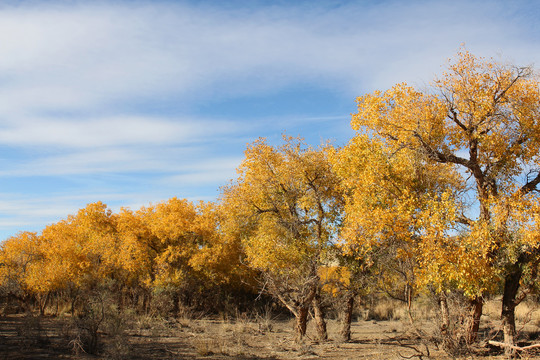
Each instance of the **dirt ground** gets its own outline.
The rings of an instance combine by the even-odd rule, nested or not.
[[[260,319],[218,320],[203,319],[199,320],[178,319],[166,321],[134,320],[128,329],[123,330],[121,337],[100,333],[101,350],[98,355],[90,355],[78,350],[66,327],[70,319],[47,317],[32,317],[21,315],[0,316],[0,359],[186,359],[267,359],[408,359],[452,359],[433,345],[426,348],[407,323],[402,321],[356,321],[352,327],[352,341],[344,343],[335,340],[338,336],[339,324],[331,319],[328,324],[329,341],[318,342],[310,337],[315,331],[308,327],[308,336],[303,344],[293,342],[293,320]],[[503,359],[496,349],[485,349],[463,358]],[[534,354],[527,354],[528,358],[536,358]],[[421,324],[426,328],[431,324]]]

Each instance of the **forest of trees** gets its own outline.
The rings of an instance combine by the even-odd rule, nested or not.
[[[532,69],[476,57],[462,50],[429,88],[421,90],[402,84],[357,98],[358,113],[353,114],[351,123],[356,135],[343,147],[325,144],[316,148],[306,145],[302,139],[284,136],[282,144],[274,147],[261,138],[248,146],[236,180],[223,187],[218,201],[194,203],[176,198],[136,210],[122,209],[115,214],[102,203],[93,203],[38,233],[22,232],[2,242],[0,253],[0,294],[4,302],[16,302],[22,309],[43,312],[68,306],[74,314],[83,311],[91,296],[107,290],[119,307],[131,307],[141,314],[158,308],[173,315],[186,306],[210,313],[220,311],[231,302],[246,309],[255,304],[260,292],[294,315],[296,336],[299,341],[305,336],[308,313],[312,311],[319,340],[327,338],[323,298],[330,299],[343,315],[342,338],[350,340],[350,323],[355,300],[372,292],[383,293],[410,305],[419,295],[434,298],[440,312],[440,333],[458,343],[470,344],[476,341],[485,299],[501,296],[501,317],[505,344],[516,344],[515,308],[527,295],[536,292],[540,259],[540,84]],[[458,299],[467,319],[461,319],[450,313],[448,302]],[[169,298],[167,307],[159,300]]]

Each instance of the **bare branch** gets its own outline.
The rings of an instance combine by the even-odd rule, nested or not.
[[[515,76],[512,80],[499,94],[495,94],[494,97],[494,103],[497,103],[501,98],[505,96],[509,89],[513,87],[516,82],[520,79],[531,75],[533,70],[529,67],[518,67],[520,68],[516,68],[516,74]]]
[[[518,351],[525,351],[530,350],[536,348],[540,348],[540,344],[536,344],[520,347],[518,346],[505,343],[491,340],[487,342],[491,345],[492,345],[504,348],[509,348]]]
[[[523,195],[527,194],[535,190],[537,190],[537,186],[540,182],[540,171],[534,178],[521,187],[520,192]]]
[[[448,117],[456,124],[462,129],[467,132],[470,130],[459,120],[457,113],[453,107],[450,109],[450,113]],[[448,99],[447,100],[448,102]]]
[[[263,209],[259,207],[259,206],[254,203],[252,203],[252,206],[256,209],[258,214],[273,212],[274,213],[279,213],[279,212],[276,208],[268,209]]]
[[[461,215],[455,220],[459,223],[465,225],[470,226],[474,224],[474,221],[463,215]]]

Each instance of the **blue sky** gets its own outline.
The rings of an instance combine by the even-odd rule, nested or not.
[[[122,206],[134,209],[175,196],[192,200],[214,200],[221,186],[234,176],[247,144],[262,136],[276,144],[284,133],[302,136],[314,146],[328,139],[341,146],[352,136],[349,124],[357,96],[404,81],[425,88],[463,44],[473,53],[522,65],[540,64],[540,4],[535,1],[411,1],[3,1],[0,8],[0,240],[23,230],[37,231],[94,201],[103,201],[116,211]]]

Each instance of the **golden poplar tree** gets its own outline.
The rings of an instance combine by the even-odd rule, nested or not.
[[[456,248],[454,253],[464,256],[440,261],[435,261],[440,278],[433,281],[454,280],[472,300],[475,320],[472,325],[470,340],[474,339],[482,309],[482,297],[490,290],[489,284],[499,279],[503,287],[502,316],[506,343],[513,344],[515,335],[514,310],[532,284],[538,262],[539,239],[535,234],[538,224],[538,203],[540,128],[539,82],[529,67],[518,67],[476,57],[464,50],[427,92],[400,83],[385,92],[378,91],[357,98],[358,112],[352,117],[352,126],[360,136],[370,136],[393,154],[411,150],[428,163],[450,166],[460,177],[460,186],[467,189],[461,200],[450,203],[461,205],[470,203],[469,211],[462,211],[455,205],[435,206],[432,214],[433,224],[425,221],[425,243],[422,250],[436,258],[444,246]],[[454,237],[444,236],[438,239],[436,225],[440,220],[443,228],[448,227],[443,223],[453,223],[461,225]],[[525,293],[519,293],[521,287]]]
[[[434,266],[446,267],[452,252],[447,246],[440,246],[442,240],[446,239],[454,228],[454,217],[461,207],[458,201],[459,195],[463,190],[459,182],[459,175],[446,165],[430,163],[418,153],[405,149],[397,152],[389,148],[378,138],[358,134],[344,147],[333,154],[332,159],[336,173],[340,175],[345,199],[345,214],[341,236],[341,247],[347,256],[356,258],[362,274],[370,277],[371,286],[383,291],[391,297],[411,306],[415,293],[422,288],[422,284],[436,285],[439,291],[449,283],[445,277],[436,277],[445,271]],[[425,271],[424,260],[428,260],[432,271]],[[424,251],[429,245],[429,252]]]
[[[74,215],[69,215],[66,219],[50,225],[45,228],[40,236],[44,259],[41,270],[41,280],[34,286],[41,291],[64,291],[71,300],[73,306],[78,299],[87,295],[88,291],[94,288],[117,273],[119,246],[113,213],[103,202],[90,203]]]
[[[25,306],[32,295],[38,297],[41,312],[43,310],[49,289],[44,285],[41,271],[44,264],[44,256],[40,238],[36,233],[30,232],[22,232],[9,238],[3,242],[0,248],[0,285],[6,295],[15,297]]]
[[[263,274],[263,288],[287,307],[296,318],[296,335],[299,340],[305,335],[308,311],[313,301],[319,337],[326,338],[324,318],[317,303],[321,285],[318,269],[329,261],[328,252],[336,235],[342,203],[337,178],[333,173],[324,150],[318,150],[306,147],[297,139],[285,138],[285,143],[278,147],[271,146],[262,138],[247,147],[244,160],[238,170],[239,178],[224,190],[222,201],[229,214],[224,229],[240,238],[244,246],[248,264]]]

